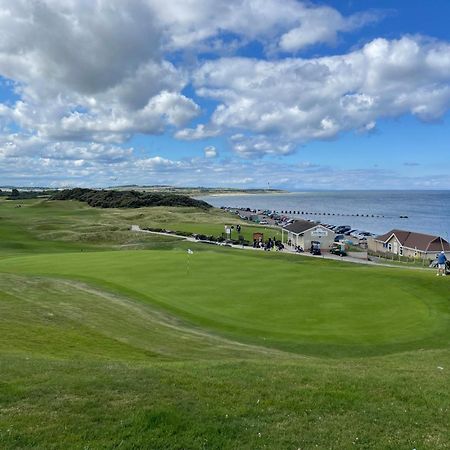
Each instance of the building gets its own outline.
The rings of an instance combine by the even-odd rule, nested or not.
[[[329,249],[333,243],[336,235],[333,231],[322,225],[316,222],[312,222],[305,220],[297,220],[292,223],[282,228],[282,240],[283,244],[302,247],[304,250],[308,250],[311,246],[311,241],[319,241],[322,249]]]
[[[427,259],[434,259],[437,253],[441,251],[450,252],[450,243],[438,236],[431,235],[401,230],[394,229],[382,235],[368,239],[368,250],[372,253],[389,256],[396,255],[410,258]]]

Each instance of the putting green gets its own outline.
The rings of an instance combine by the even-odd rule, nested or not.
[[[428,347],[436,348],[449,343],[449,331],[448,284],[433,278],[429,272],[383,268],[377,268],[306,258],[285,258],[260,253],[254,254],[232,251],[195,251],[193,255],[177,250],[173,251],[148,251],[114,252],[44,255],[13,258],[0,262],[0,271],[77,279],[147,302],[169,311],[195,325],[243,341],[309,354],[345,355],[374,354]]]

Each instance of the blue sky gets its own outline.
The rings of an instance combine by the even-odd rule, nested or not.
[[[106,186],[124,184],[168,184],[182,186],[276,187],[294,190],[309,189],[450,189],[450,32],[447,19],[450,15],[450,1],[425,2],[417,0],[284,0],[204,0],[62,1],[0,0],[0,25],[3,37],[0,48],[0,184],[27,186]]]

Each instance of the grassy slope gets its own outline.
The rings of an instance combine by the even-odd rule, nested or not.
[[[86,249],[86,233],[99,232],[101,239],[91,239],[91,251],[133,244],[145,248],[161,247],[160,241],[135,242],[141,238],[126,232],[109,245],[105,227],[126,225],[137,218],[123,218],[138,211],[105,213],[68,207],[67,215],[61,205],[49,206],[51,213],[44,216],[40,205],[34,213],[0,207],[0,247],[8,250],[1,264],[0,285],[0,448],[318,448],[429,449],[450,448],[448,427],[450,395],[448,372],[450,365],[448,314],[449,290],[447,280],[434,278],[433,274],[393,269],[372,269],[331,262],[276,257],[272,255],[237,253],[224,249],[196,251],[191,260],[190,277],[186,272],[184,251],[81,253],[79,245]],[[351,358],[341,350],[340,358],[308,357],[272,349],[272,345],[302,352],[294,343],[303,340],[310,353],[323,354],[324,348],[311,345],[327,335],[342,338],[341,347],[351,347],[354,355],[359,353],[354,338],[361,334],[375,353],[397,351],[391,355]],[[90,280],[89,285],[68,279],[60,280],[28,275],[37,272]],[[45,236],[61,231],[65,241],[50,243]],[[16,256],[74,250],[75,254]],[[14,237],[24,246],[17,250],[8,245]],[[179,276],[165,278],[163,269],[168,267]],[[182,247],[178,242],[164,242],[163,248]],[[241,332],[222,324],[236,321]],[[266,347],[245,345],[241,342],[263,343]],[[289,310],[280,307],[282,300],[288,302]],[[64,234],[68,225],[72,233],[70,239]],[[149,266],[158,276],[149,277]],[[265,323],[264,336],[258,334]],[[236,307],[245,309],[236,315]],[[280,332],[285,343],[278,342]],[[371,280],[367,290],[364,280]],[[261,310],[261,317],[251,316]],[[229,309],[225,301],[234,303]]]
[[[224,225],[234,225],[241,224],[244,238],[251,241],[253,232],[257,231],[273,237],[280,238],[280,232],[275,228],[251,225],[233,215],[217,209],[207,210],[192,208],[160,207],[132,209],[106,209],[92,208],[82,203],[73,201],[54,201],[40,200],[8,201],[0,199],[0,232],[3,238],[0,242],[0,250],[6,254],[66,251],[83,249],[92,250],[100,247],[113,249],[118,245],[137,244],[141,248],[154,248],[155,238],[143,234],[137,235],[128,231],[133,223],[144,227],[160,227],[175,231],[186,231],[201,234],[220,236],[224,231]],[[159,237],[159,241],[174,241],[172,237]],[[237,234],[234,230],[231,238],[237,239]]]
[[[11,258],[0,263],[0,271],[75,278],[93,283],[166,309],[200,326],[260,345],[268,345],[301,353],[351,356],[423,348],[446,348],[449,343],[449,323],[448,286],[444,279],[434,280],[428,272],[420,273],[293,257],[289,259],[265,253],[249,254],[245,252],[209,250],[196,252],[190,257],[185,251],[115,252],[82,253]]]
[[[77,251],[95,251],[121,248],[125,246],[134,246],[138,248],[150,248],[165,247],[164,243],[173,243],[177,238],[160,236],[159,237],[133,233],[129,231],[131,220],[122,211],[104,210],[91,208],[77,202],[54,202],[38,200],[12,201],[0,200],[0,258],[12,256],[19,254],[53,253]]]

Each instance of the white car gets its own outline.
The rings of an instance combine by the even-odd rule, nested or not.
[[[268,221],[264,220],[263,220],[258,223],[261,225],[268,225],[269,224]]]

